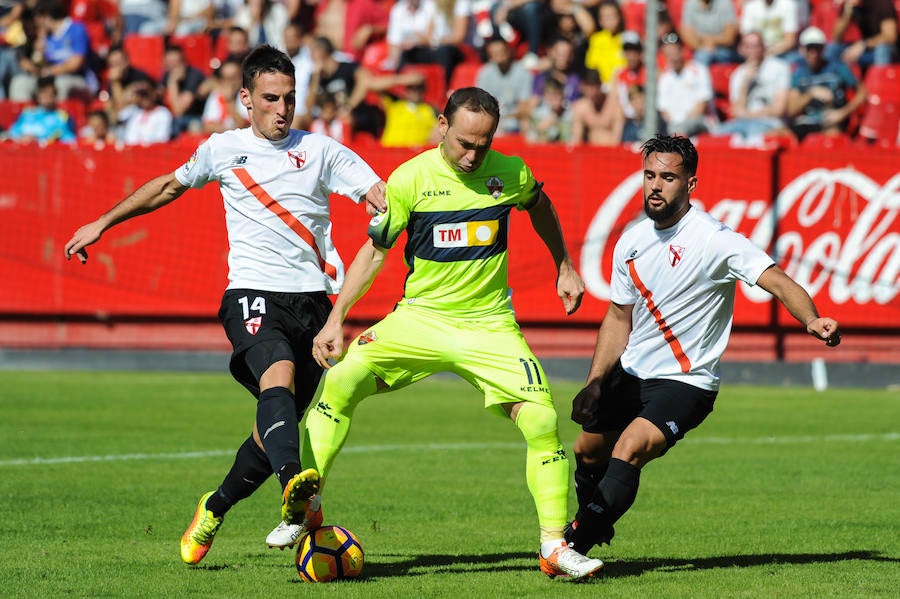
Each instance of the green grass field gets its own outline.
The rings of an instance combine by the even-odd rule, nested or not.
[[[469,597],[897,597],[900,579],[900,392],[725,386],[713,415],[666,456],[645,468],[636,504],[619,523],[614,544],[591,552],[608,563],[603,578],[581,585],[549,580],[537,571],[537,517],[524,483],[524,446],[514,425],[483,410],[479,394],[460,381],[448,378],[426,381],[402,392],[370,398],[358,410],[347,446],[337,460],[325,494],[325,521],[354,530],[366,550],[366,567],[359,581],[312,585],[299,581],[290,552],[266,549],[263,538],[279,519],[280,497],[273,479],[230,512],[210,553],[198,568],[180,563],[178,542],[201,493],[216,487],[251,425],[253,406],[248,394],[224,374],[3,372],[0,381],[0,595],[19,597],[336,597],[344,598]],[[563,442],[570,448],[578,429],[568,419],[568,405],[577,384],[555,383]]]

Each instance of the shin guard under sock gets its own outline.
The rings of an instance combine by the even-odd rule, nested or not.
[[[272,470],[276,475],[283,488],[292,477],[301,471],[299,453],[299,438],[298,421],[293,396],[288,388],[282,387],[272,387],[260,393],[257,408],[256,424],[258,433]]]

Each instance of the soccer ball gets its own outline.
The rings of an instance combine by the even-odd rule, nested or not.
[[[301,578],[306,582],[326,582],[339,579],[353,578],[360,575],[364,562],[364,553],[360,543],[356,536],[348,530],[339,526],[324,526],[304,536],[298,546],[295,559],[297,570]]]

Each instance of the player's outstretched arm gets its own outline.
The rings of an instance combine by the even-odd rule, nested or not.
[[[622,305],[611,302],[598,333],[595,349],[585,387],[574,397],[571,417],[573,421],[583,424],[588,420],[593,412],[595,404],[600,400],[600,387],[603,380],[612,369],[625,350],[632,327],[632,315],[633,305]]]
[[[330,368],[329,359],[339,359],[343,352],[343,323],[350,309],[368,290],[383,265],[387,250],[377,247],[370,239],[361,247],[346,273],[344,283],[327,320],[313,341],[312,354],[317,363],[325,369]]]
[[[838,345],[841,340],[841,335],[838,322],[832,318],[820,317],[812,300],[806,290],[787,275],[783,270],[776,266],[772,266],[761,274],[756,283],[777,298],[800,323],[804,325],[808,333],[822,340],[830,347]]]
[[[176,179],[174,173],[169,173],[155,178],[147,182],[138,189],[96,220],[79,228],[65,246],[65,254],[67,261],[75,254],[82,263],[86,263],[88,256],[85,247],[98,241],[104,232],[115,225],[133,217],[150,212],[169,203],[177,198],[188,189]]]
[[[580,307],[585,288],[583,281],[577,272],[573,264],[567,248],[557,214],[548,196],[541,191],[538,201],[528,211],[534,229],[550,251],[558,270],[557,287],[557,292],[563,304],[567,314],[572,314]]]

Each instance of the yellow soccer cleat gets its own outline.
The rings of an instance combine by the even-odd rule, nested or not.
[[[319,488],[319,473],[314,469],[310,468],[301,472],[293,477],[286,485],[283,494],[283,500],[281,513],[283,522],[287,524],[301,524],[306,517],[306,513],[310,510],[311,501],[315,498]]]
[[[213,494],[212,490],[201,497],[193,520],[183,535],[181,541],[181,557],[184,562],[191,565],[199,563],[205,556],[211,547],[216,533],[224,520],[224,516],[220,517],[215,517],[212,512],[206,509],[206,501]]]

